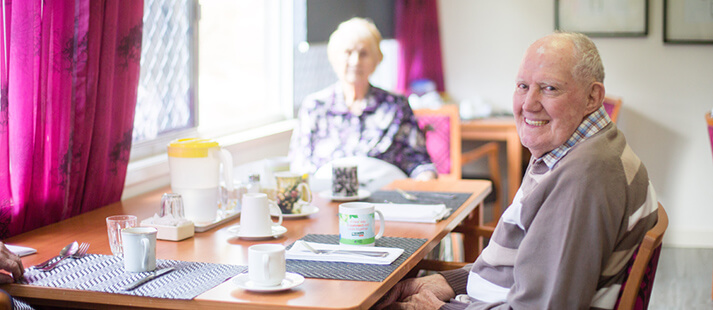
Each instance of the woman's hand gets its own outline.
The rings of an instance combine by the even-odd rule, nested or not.
[[[420,181],[425,181],[437,179],[437,175],[435,171],[424,171],[414,177],[415,180]]]
[[[384,309],[438,309],[447,301],[455,297],[455,293],[443,276],[437,274],[418,278],[409,278],[398,283],[372,308],[377,310]]]
[[[0,270],[6,271],[8,273],[0,272],[0,284],[11,283],[18,280],[23,277],[24,271],[23,265],[21,260],[19,256],[9,250],[4,244],[5,243],[0,242]]]

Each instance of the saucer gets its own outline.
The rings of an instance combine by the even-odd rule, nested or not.
[[[367,190],[363,189],[359,189],[358,194],[355,196],[346,197],[340,196],[332,196],[332,191],[330,190],[326,190],[319,193],[319,196],[323,198],[332,200],[333,201],[352,201],[365,199],[371,196],[371,192]]]
[[[273,225],[271,227],[272,231],[272,235],[258,235],[260,236],[252,235],[247,235],[241,234],[240,229],[240,225],[235,225],[228,228],[228,232],[235,235],[241,239],[248,240],[263,240],[277,238],[281,236],[287,232],[286,227]]]
[[[240,288],[250,291],[259,292],[273,292],[287,290],[295,287],[303,283],[305,279],[303,276],[295,273],[287,272],[285,276],[286,276],[279,285],[266,287],[264,286],[256,286],[253,282],[249,280],[249,276],[248,273],[243,273],[236,276],[232,279],[234,284],[235,284]]]
[[[303,212],[304,213],[294,214],[283,214],[283,219],[293,219],[306,217],[319,211],[319,208],[315,206],[311,205],[307,206],[304,206],[302,210]],[[278,216],[277,214],[271,214],[271,216],[275,217],[279,217]]]

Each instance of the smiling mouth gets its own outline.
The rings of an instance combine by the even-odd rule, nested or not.
[[[536,121],[525,118],[526,119],[524,119],[527,124],[533,126],[543,126],[550,122],[545,120],[540,121]]]

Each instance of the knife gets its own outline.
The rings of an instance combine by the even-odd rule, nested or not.
[[[150,275],[145,276],[145,277],[134,282],[128,285],[123,288],[124,291],[130,291],[152,280],[175,270],[175,267],[168,267],[170,268],[163,269],[156,272]]]

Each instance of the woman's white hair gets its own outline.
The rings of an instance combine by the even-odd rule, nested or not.
[[[342,53],[345,46],[350,45],[358,41],[365,40],[370,43],[372,49],[377,58],[377,65],[384,58],[380,48],[380,44],[382,37],[374,23],[366,19],[358,17],[354,17],[341,23],[338,27],[330,36],[327,46],[327,52],[329,60],[333,63],[333,59],[340,53]]]

